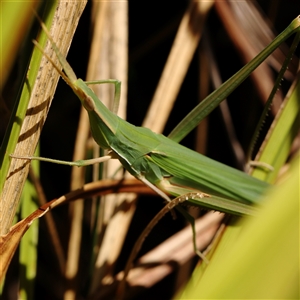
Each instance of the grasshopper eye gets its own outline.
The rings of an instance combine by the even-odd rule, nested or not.
[[[86,110],[90,111],[94,111],[95,109],[95,107],[93,99],[89,96],[85,94],[83,98],[82,102]]]

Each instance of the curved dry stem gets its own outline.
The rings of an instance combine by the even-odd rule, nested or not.
[[[143,243],[145,239],[149,234],[160,219],[164,217],[167,212],[171,211],[175,207],[180,204],[186,201],[195,197],[199,197],[202,198],[208,196],[208,195],[201,193],[187,193],[189,194],[182,195],[175,198],[161,209],[151,221],[143,231],[140,235],[134,246],[128,259],[124,270],[124,274],[117,291],[117,295],[118,299],[122,299],[125,293],[125,289],[126,279],[131,268],[133,262],[141,248]],[[197,254],[205,259],[201,253],[197,250]]]

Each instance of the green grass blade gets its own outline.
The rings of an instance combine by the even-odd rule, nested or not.
[[[5,84],[15,60],[16,56],[19,51],[24,39],[24,36],[26,36],[32,21],[32,12],[37,8],[40,3],[39,1],[1,1],[0,20],[1,18],[0,27],[1,38],[0,41],[0,51],[1,55],[0,60],[0,90],[2,93],[2,89]]]
[[[37,270],[38,244],[39,220],[37,218],[32,224],[23,237],[20,243],[19,255],[20,271],[20,299],[34,299],[34,291],[36,279]],[[37,194],[34,185],[27,179],[25,183],[21,198],[21,219],[25,218],[33,212],[38,209]],[[39,162],[35,161],[31,165],[37,175],[39,172]],[[36,151],[37,156],[39,151]]]
[[[238,237],[224,242],[222,238],[218,248],[223,251],[216,251],[203,275],[201,268],[196,270],[184,293],[175,299],[299,299],[299,199],[299,155],[293,162],[291,170],[288,174],[283,183],[271,189],[265,200],[266,207],[260,211],[258,217],[243,220],[241,233],[236,226]]]
[[[238,72],[225,82],[216,90],[208,96],[194,109],[183,119],[169,135],[168,137],[174,141],[179,142],[200,123],[203,118],[205,117],[214,109],[237,88],[251,73],[253,71],[285,40],[294,33],[299,30],[300,22],[300,17],[295,18],[291,24],[280,34],[261,52]]]
[[[37,76],[42,56],[41,52],[37,49],[34,49],[30,63],[30,71],[24,79],[23,85],[24,86],[20,87],[21,91],[19,95],[17,96],[16,103],[12,112],[12,116],[8,125],[5,136],[1,145],[0,154],[0,193],[2,192],[4,181],[6,180],[7,174],[9,168],[10,162],[9,154],[13,153],[18,140],[21,127],[23,121],[25,116],[29,101],[31,93],[31,87],[33,86]],[[54,15],[55,1],[48,1],[46,11],[50,11],[46,20],[45,19],[46,24],[51,25],[52,16]],[[39,40],[39,43],[44,46],[47,39],[45,34],[41,33]],[[32,15],[33,18],[33,12]]]
[[[272,171],[266,171],[265,169],[257,167],[252,171],[252,176],[270,183],[274,183],[281,168],[287,159],[293,142],[295,137],[299,131],[300,117],[300,72],[297,77],[281,107],[280,111],[277,115],[266,137],[266,140],[263,144],[255,160],[271,165],[275,169]]]

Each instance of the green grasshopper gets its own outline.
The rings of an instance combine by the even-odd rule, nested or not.
[[[252,177],[240,171],[208,158],[177,143],[198,124],[200,120],[211,111],[225,98],[273,51],[277,48],[280,43],[294,32],[296,26],[290,26],[281,34],[263,51],[217,90],[205,99],[187,118],[192,115],[193,122],[187,122],[185,118],[169,137],[155,133],[146,128],[137,127],[120,118],[109,110],[97,97],[87,84],[114,83],[116,91],[115,98],[119,101],[120,91],[120,82],[116,80],[94,81],[86,82],[77,78],[71,67],[56,46],[44,24],[40,24],[45,32],[46,32],[62,68],[63,73],[45,53],[47,58],[78,97],[88,113],[92,135],[96,142],[104,149],[109,151],[106,156],[89,160],[84,160],[69,162],[39,157],[31,157],[11,155],[11,157],[24,159],[45,161],[79,167],[102,162],[112,159],[118,159],[127,171],[147,185],[168,202],[172,201],[170,197],[199,192],[209,194],[203,202],[201,198],[189,199],[188,202],[193,205],[206,207],[215,210],[240,214],[244,212],[239,209],[239,205],[247,205],[258,202],[260,197],[270,185]],[[232,203],[236,204],[237,208],[233,210],[229,208]],[[38,42],[33,43],[44,53]],[[221,198],[223,204],[213,201]],[[186,216],[186,212],[180,207],[181,212]],[[207,201],[207,197],[211,197],[211,201]],[[183,127],[188,129],[182,132]]]

